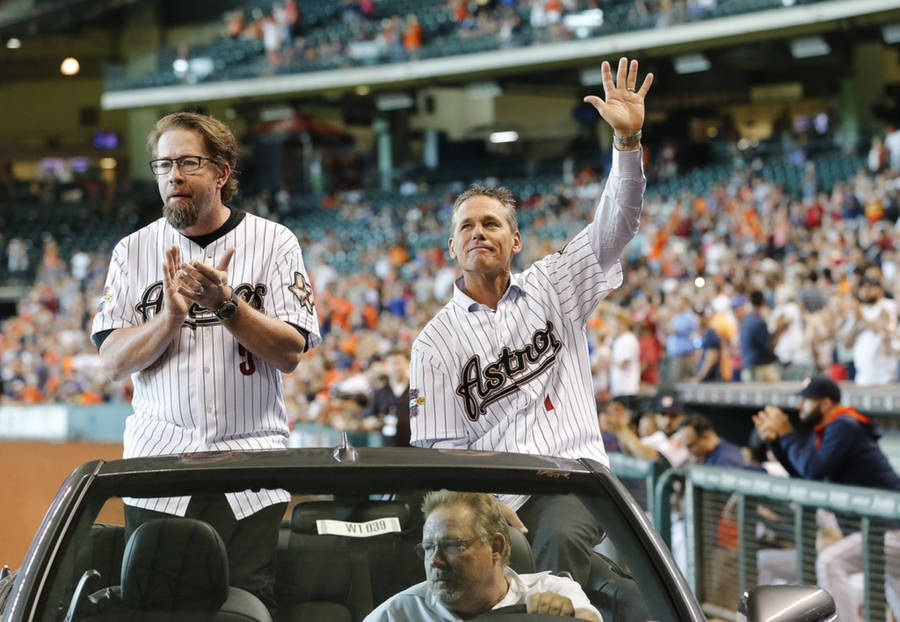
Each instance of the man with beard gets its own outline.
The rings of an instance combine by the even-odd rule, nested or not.
[[[130,374],[134,388],[133,413],[126,421],[123,456],[130,457],[222,450],[283,448],[290,433],[282,393],[282,375],[295,369],[302,354],[320,341],[313,296],[296,236],[283,226],[226,206],[236,192],[237,143],[229,128],[210,116],[177,112],[159,120],[147,139],[163,205],[163,217],[121,240],[114,249],[104,291],[92,329],[92,340],[98,348],[104,373],[115,380]],[[126,535],[148,520],[173,514],[208,521],[218,530],[228,548],[232,584],[258,594],[271,609],[274,579],[272,565],[278,526],[290,497],[285,490],[258,490],[224,495],[125,500]]]
[[[767,443],[777,458],[793,477],[851,485],[880,488],[900,492],[900,479],[877,443],[879,435],[872,420],[853,409],[840,404],[841,394],[839,386],[827,376],[816,376],[806,382],[799,394],[802,398],[800,421],[812,434],[804,434],[794,429],[787,416],[778,408],[770,405],[753,417],[761,438]],[[851,582],[851,576],[862,570],[862,534],[856,531],[819,552],[816,563],[817,583],[834,597],[839,619],[844,621],[863,620],[859,608],[861,593]],[[885,557],[888,562],[886,576],[900,577],[900,530],[888,530],[884,537]],[[896,610],[898,603],[891,603]]]
[[[368,615],[364,622],[451,621],[473,618],[496,608],[525,604],[529,613],[575,617],[579,619],[601,622],[600,613],[592,605],[580,586],[572,580],[545,572],[519,575],[508,567],[510,556],[509,528],[500,505],[490,494],[457,492],[443,490],[427,494],[423,504],[425,519],[422,542],[416,548],[425,563],[426,580],[391,597]]]

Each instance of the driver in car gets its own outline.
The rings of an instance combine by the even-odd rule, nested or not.
[[[425,563],[426,580],[391,597],[368,615],[363,622],[452,621],[467,620],[493,610],[509,607],[514,611],[550,615],[575,617],[596,622],[603,622],[600,613],[591,603],[579,584],[571,579],[544,572],[519,575],[508,567],[510,556],[509,527],[498,503],[491,494],[441,490],[427,494],[422,507],[425,518],[422,542],[415,547]]]

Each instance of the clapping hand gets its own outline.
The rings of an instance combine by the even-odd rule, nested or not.
[[[214,310],[231,296],[227,270],[236,249],[231,248],[225,254],[218,265],[214,268],[196,260],[189,263],[182,263],[177,273],[179,281],[178,293],[188,299],[194,302],[199,306],[209,310]]]
[[[787,434],[794,430],[786,414],[781,409],[768,404],[765,408],[753,416],[753,421],[760,436],[765,442],[770,443]]]

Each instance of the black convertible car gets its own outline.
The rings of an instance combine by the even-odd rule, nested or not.
[[[19,570],[0,580],[0,616],[4,621],[115,620],[270,620],[269,612],[254,596],[227,584],[225,550],[195,532],[186,533],[175,520],[171,527],[125,543],[122,499],[283,488],[293,496],[283,521],[276,554],[277,619],[281,622],[301,621],[358,622],[388,597],[424,579],[424,567],[413,548],[422,538],[421,500],[428,490],[445,489],[538,495],[567,493],[579,496],[607,536],[597,548],[589,584],[582,587],[607,621],[702,621],[705,616],[650,522],[621,484],[606,468],[593,462],[499,453],[406,449],[357,449],[345,446],[333,449],[320,448],[257,452],[218,452],[83,464],[68,477],[54,499]],[[815,588],[792,588],[752,596],[742,609],[750,619],[789,620],[829,620],[830,597]],[[533,571],[534,561],[526,538],[514,536],[511,566],[519,572]],[[339,536],[323,526],[327,520],[346,526]],[[526,614],[513,611],[500,614],[506,620],[524,619]]]

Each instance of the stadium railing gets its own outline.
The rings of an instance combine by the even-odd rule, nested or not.
[[[900,493],[875,489],[775,477],[750,471],[717,467],[692,466],[686,470],[684,508],[688,581],[707,614],[731,617],[741,594],[759,583],[760,571],[765,570],[764,583],[772,579],[788,583],[816,583],[816,556],[824,549],[821,510],[835,513],[844,537],[857,530],[862,534],[862,604],[866,622],[882,622],[887,619],[886,580],[895,586],[900,577],[890,575],[886,569],[884,533],[896,525],[900,512]],[[775,560],[774,567],[769,557],[773,551]]]
[[[610,469],[622,482],[641,506],[649,514],[655,518],[659,506],[656,500],[655,491],[659,478],[663,475],[665,468],[662,463],[643,459],[616,452],[610,452],[608,455],[610,463]]]
[[[701,466],[662,470],[658,463],[610,452],[610,468],[632,492],[655,488],[651,503],[653,523],[671,549],[673,536],[682,543],[674,551],[695,594],[708,615],[732,620],[740,596],[748,589],[767,583],[816,584],[816,556],[826,545],[838,541],[834,531],[829,542],[826,528],[839,529],[842,537],[860,531],[863,543],[861,571],[851,578],[859,588],[866,622],[882,622],[888,619],[887,591],[900,589],[900,577],[888,572],[883,538],[887,529],[896,528],[900,513],[900,493],[868,488],[777,477],[748,470]],[[673,495],[675,482],[682,484],[680,491]]]

